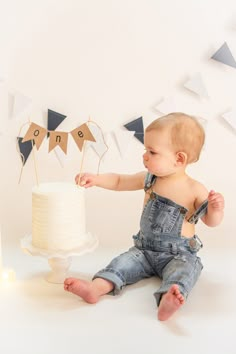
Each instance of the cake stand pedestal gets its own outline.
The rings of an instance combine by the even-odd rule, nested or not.
[[[48,258],[48,263],[51,268],[51,272],[49,272],[46,278],[47,281],[53,283],[63,283],[68,273],[69,268],[71,264],[71,257],[66,258],[54,257],[52,258]]]
[[[33,256],[40,256],[46,258],[51,269],[51,271],[47,274],[46,279],[48,282],[60,284],[64,282],[65,278],[67,277],[68,271],[70,267],[72,259],[72,256],[80,256],[85,253],[92,252],[96,249],[98,245],[98,241],[96,237],[88,233],[87,238],[86,243],[85,243],[79,247],[69,250],[61,251],[63,250],[56,251],[52,251],[38,248],[32,245],[32,235],[26,235],[21,241],[21,247],[24,252]]]

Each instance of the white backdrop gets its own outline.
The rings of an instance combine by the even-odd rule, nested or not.
[[[178,1],[170,0],[46,0],[36,1],[24,0],[0,1],[0,77],[5,78],[9,92],[15,90],[32,99],[32,108],[29,114],[23,114],[14,121],[1,116],[1,130],[6,133],[0,137],[1,189],[1,220],[4,243],[18,242],[27,233],[31,232],[31,189],[35,182],[33,159],[31,155],[25,166],[20,186],[18,185],[21,163],[16,150],[15,138],[22,124],[30,118],[33,122],[46,126],[47,108],[67,115],[67,119],[60,126],[61,130],[70,131],[91,116],[109,137],[109,150],[101,165],[100,172],[110,172],[133,173],[143,169],[142,162],[143,145],[134,138],[124,158],[121,157],[112,136],[112,131],[143,115],[144,126],[160,115],[154,108],[164,98],[173,97],[176,103],[176,110],[204,117],[208,121],[206,126],[207,142],[200,161],[189,168],[189,173],[201,181],[210,189],[221,191],[226,198],[226,213],[224,221],[218,228],[211,229],[199,224],[198,233],[203,242],[211,247],[235,247],[234,201],[236,197],[234,170],[236,147],[236,133],[224,120],[221,115],[235,106],[235,95],[236,69],[209,59],[226,40],[236,59],[236,4],[234,0],[182,0]],[[97,234],[102,245],[126,247],[131,244],[131,236],[138,228],[143,196],[142,191],[117,193],[94,188],[86,192],[87,220],[87,230]],[[81,154],[77,148],[71,148],[63,169],[53,153],[47,154],[47,140],[36,155],[40,181],[72,181],[80,166]],[[201,73],[208,91],[209,98],[203,99],[183,87],[184,82],[197,72]],[[91,149],[86,156],[85,170],[96,173],[98,160],[95,153]]]

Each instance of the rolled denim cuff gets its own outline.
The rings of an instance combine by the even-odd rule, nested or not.
[[[115,270],[111,268],[107,268],[98,272],[94,275],[93,280],[97,278],[101,278],[109,281],[113,283],[114,284],[114,288],[113,289],[109,294],[114,295],[118,295],[124,286],[125,285],[125,281],[121,274]]]

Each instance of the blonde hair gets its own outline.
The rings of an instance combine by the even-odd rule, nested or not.
[[[196,118],[192,116],[179,112],[175,112],[159,118],[155,120],[146,128],[146,132],[153,130],[159,130],[168,129],[170,132],[171,141],[172,145],[176,153],[181,151],[187,153],[187,164],[192,163],[198,161],[205,139],[205,133],[203,128]]]

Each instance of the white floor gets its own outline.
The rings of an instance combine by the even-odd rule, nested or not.
[[[0,301],[1,314],[0,323],[1,334],[0,345],[1,354],[15,353],[34,354],[93,354],[116,354],[125,353],[145,354],[164,353],[199,354],[222,353],[235,354],[236,323],[236,283],[235,279],[236,261],[235,252],[226,252],[221,257],[218,253],[208,255],[202,250],[204,269],[200,279],[184,307],[167,322],[159,322],[156,317],[156,306],[153,293],[160,282],[156,279],[144,280],[137,284],[126,288],[121,295],[114,297],[107,295],[96,305],[86,304],[74,295],[64,291],[62,285],[48,283],[44,278],[50,269],[45,259],[24,254],[18,246],[4,250],[4,265],[8,265],[15,269],[17,278],[15,282],[7,284],[1,284]],[[105,250],[100,247],[94,253],[74,258],[69,273],[89,280],[94,272],[104,266],[118,252],[113,250]]]

